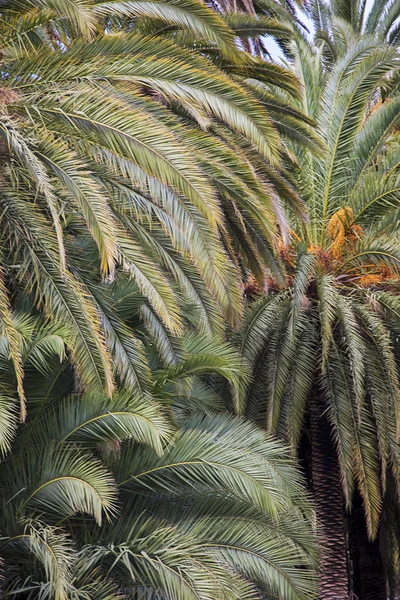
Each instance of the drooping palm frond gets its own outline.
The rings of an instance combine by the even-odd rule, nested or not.
[[[115,510],[115,492],[112,478],[100,463],[94,460],[93,456],[80,454],[72,450],[52,451],[44,450],[35,457],[26,452],[16,455],[10,465],[5,466],[4,481],[8,480],[8,499],[11,500],[16,493],[19,506],[31,515],[46,515],[50,520],[67,518],[79,512],[91,514],[100,525],[105,514],[108,518]],[[25,464],[25,469],[21,472],[21,464]]]
[[[162,453],[162,444],[167,442],[171,436],[171,425],[158,406],[148,398],[140,399],[133,394],[125,392],[120,394],[112,400],[112,410],[110,410],[110,401],[106,397],[102,397],[96,394],[86,394],[77,399],[73,397],[67,399],[62,405],[57,407],[57,412],[49,409],[44,417],[44,435],[49,435],[48,430],[51,426],[51,434],[57,446],[68,445],[77,445],[83,448],[91,448],[100,444],[105,444],[114,442],[118,443],[126,439],[132,439],[139,443],[143,443],[154,448],[158,453]]]
[[[277,37],[290,37],[292,32],[289,25],[271,17],[263,16],[259,16],[237,12],[228,12],[224,14],[224,20],[237,37],[242,38],[253,38],[262,35],[267,35]]]
[[[26,418],[25,397],[23,387],[23,371],[20,345],[17,331],[14,325],[11,310],[10,303],[6,287],[3,280],[4,275],[2,271],[0,271],[0,312],[2,329],[6,339],[8,349],[8,353],[13,363],[15,373],[17,381],[17,388],[20,401],[20,417],[22,421]]]
[[[226,57],[235,62],[242,62],[245,58],[238,51],[234,43],[234,36],[227,23],[215,12],[211,10],[203,3],[196,0],[171,0],[168,4],[146,0],[124,1],[113,0],[106,2],[97,2],[94,7],[94,14],[101,17],[118,16],[134,18],[143,17],[154,20],[164,26],[169,25],[189,32],[199,39],[211,41]]]
[[[26,572],[30,574],[25,582],[17,582],[13,591],[18,593],[18,587],[22,585],[29,589],[36,591],[37,595],[43,598],[54,598],[58,600],[62,600],[68,596],[73,589],[73,576],[72,567],[74,559],[72,542],[63,531],[54,527],[30,520],[20,534],[1,539],[1,553],[6,557],[18,557]],[[42,585],[35,580],[35,575],[40,577],[41,570],[48,585]]]
[[[89,544],[82,552],[80,559],[84,570],[99,568],[104,572],[109,572],[131,589],[133,593],[138,586],[145,586],[151,590],[160,590],[163,598],[170,597],[185,600],[210,597],[217,597],[222,593],[225,598],[235,598],[238,592],[242,597],[251,599],[257,596],[255,589],[238,576],[228,571],[212,550],[197,542],[193,536],[156,520],[142,518],[135,521],[127,521],[115,529],[112,535],[116,541],[111,545],[108,541],[111,532],[104,530],[104,539],[97,544]]]
[[[167,382],[173,382],[195,376],[207,375],[213,373],[221,376],[228,380],[232,387],[235,408],[239,414],[243,409],[243,392],[247,379],[246,364],[229,344],[222,344],[218,340],[192,335],[187,335],[183,341],[183,355],[178,364],[163,368],[161,374],[155,378],[155,385],[158,387],[164,387]]]
[[[398,399],[399,395],[397,298],[399,278],[398,238],[395,224],[398,216],[398,152],[396,147],[398,119],[396,81],[399,64],[396,47],[380,34],[376,25],[367,31],[368,18],[384,19],[387,3],[375,2],[368,17],[364,2],[309,3],[316,29],[312,43],[294,27],[294,41],[290,49],[291,61],[303,85],[302,96],[297,105],[316,125],[326,145],[325,153],[313,155],[293,139],[288,145],[298,162],[287,167],[299,181],[301,197],[309,213],[310,223],[300,221],[295,212],[290,213],[291,242],[280,244],[279,255],[285,266],[284,280],[270,276],[268,297],[262,297],[260,288],[250,295],[243,328],[237,339],[237,346],[253,371],[246,389],[246,414],[268,430],[282,437],[295,448],[310,478],[310,486],[317,500],[317,515],[321,522],[322,533],[336,549],[323,542],[320,596],[324,597],[335,571],[333,555],[346,563],[344,529],[339,529],[346,511],[351,514],[354,500],[357,508],[361,498],[366,522],[358,524],[366,539],[374,540],[381,535],[387,485],[398,480]],[[337,584],[347,586],[336,568]],[[326,472],[334,473],[334,479],[324,482]],[[349,544],[357,543],[349,530]],[[338,524],[329,529],[336,515]]]
[[[302,204],[287,170],[280,166],[281,157],[289,156],[282,135],[319,153],[321,142],[312,132],[312,123],[292,102],[299,94],[298,82],[289,68],[257,59],[237,44],[239,19],[247,19],[248,37],[255,37],[254,27],[267,34],[290,36],[290,26],[265,15],[255,19],[231,15],[232,22],[198,1],[139,2],[35,1],[2,4],[0,28],[4,42],[1,94],[1,158],[3,166],[1,247],[4,252],[4,283],[11,286],[7,293],[33,293],[38,308],[69,331],[68,346],[83,384],[113,390],[110,353],[115,363],[114,374],[123,385],[148,387],[149,376],[140,344],[116,317],[111,300],[98,291],[100,278],[120,279],[123,271],[134,279],[151,306],[153,331],[165,326],[167,335],[181,334],[184,319],[201,331],[221,335],[223,327],[221,313],[231,326],[238,327],[242,313],[240,279],[251,270],[262,283],[269,268],[279,271],[275,257],[277,230],[286,228],[285,206],[302,212]],[[22,377],[14,343],[13,355],[22,399]],[[193,318],[183,308],[182,297],[193,305]],[[90,267],[81,262],[82,248],[90,257]],[[16,264],[21,265],[18,279],[14,277]],[[237,258],[243,251],[243,266]]]

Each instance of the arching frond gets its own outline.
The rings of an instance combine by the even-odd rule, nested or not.
[[[56,451],[44,449],[35,455],[30,454],[26,451],[16,456],[7,468],[3,486],[8,488],[7,494],[9,502],[14,501],[31,515],[46,515],[50,520],[67,518],[77,513],[86,513],[93,516],[100,525],[105,514],[108,518],[115,513],[116,508],[115,503],[116,499],[114,483],[112,477],[99,462],[95,460],[93,456],[80,454],[72,449],[65,449]]]
[[[99,16],[118,15],[129,17],[146,17],[181,28],[194,34],[197,38],[213,41],[230,60],[239,62],[243,60],[235,47],[232,32],[221,17],[201,2],[194,0],[170,0],[167,4],[153,1],[131,0],[125,1],[112,0],[107,2],[97,2],[94,8],[94,13]]]
[[[112,535],[113,543],[107,542],[111,532],[105,531],[105,538],[102,545],[89,544],[81,553],[80,560],[86,570],[98,568],[111,574],[116,574],[132,588],[142,585],[149,587],[155,591],[160,590],[164,597],[172,597],[183,600],[205,599],[209,597],[217,597],[221,593],[227,598],[235,598],[238,592],[245,598],[251,600],[257,596],[255,590],[242,579],[229,572],[214,551],[195,541],[194,537],[156,520],[140,518],[135,521],[130,520],[113,529]]]
[[[4,283],[4,274],[0,268],[0,314],[1,324],[7,343],[9,356],[13,364],[17,383],[17,389],[20,400],[20,419],[24,420],[26,416],[25,397],[23,386],[23,369],[22,360],[19,337],[13,322],[9,300],[6,287]]]
[[[243,409],[243,391],[247,382],[246,364],[239,356],[233,348],[227,344],[223,344],[219,341],[208,338],[191,335],[187,335],[183,342],[184,352],[183,360],[180,361],[178,365],[164,368],[160,376],[156,380],[156,385],[160,387],[164,386],[166,382],[175,381],[189,377],[210,374],[217,374],[227,379],[231,384],[233,389],[234,405],[237,412],[241,413]]]
[[[147,444],[155,449],[158,453],[162,453],[162,444],[170,440],[172,427],[162,409],[148,397],[141,398],[133,393],[122,392],[112,399],[93,393],[87,393],[78,399],[74,397],[68,398],[55,410],[49,409],[43,420],[44,432],[53,439],[58,447],[64,445],[76,445],[86,449],[92,448],[102,444],[120,443],[125,439],[131,439],[137,442]]]

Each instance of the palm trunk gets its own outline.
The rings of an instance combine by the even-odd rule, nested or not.
[[[365,531],[360,542],[360,568],[361,590],[361,600],[387,600],[385,575],[382,558],[379,546],[379,539],[372,542],[368,541]]]
[[[357,493],[354,503],[351,518],[351,523],[350,530],[352,539],[351,541],[352,545],[356,545],[358,549],[358,564],[353,565],[356,571],[358,568],[358,589],[355,590],[356,595],[362,600],[386,600],[387,596],[386,589],[386,579],[384,565],[380,549],[379,538],[372,542],[368,539],[365,523],[365,518],[361,500]]]
[[[331,429],[324,413],[324,407],[320,395],[316,393],[311,397],[310,408],[312,474],[312,485],[316,506],[316,510],[321,532],[321,546],[319,596],[321,600],[348,600],[349,594],[344,509],[344,504],[337,457],[331,434]]]

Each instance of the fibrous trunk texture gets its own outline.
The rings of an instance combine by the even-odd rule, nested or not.
[[[387,600],[385,570],[380,549],[379,537],[372,542],[368,538],[365,522],[365,518],[361,499],[357,493],[354,501],[352,514],[350,517],[350,545],[358,549],[353,568],[356,575],[357,585],[354,591],[359,600]]]
[[[324,413],[325,407],[320,395],[315,391],[310,399],[311,450],[312,464],[312,485],[316,506],[316,510],[320,528],[321,546],[319,596],[321,600],[349,600],[349,593],[344,510],[344,504],[337,455],[332,439],[331,428]]]

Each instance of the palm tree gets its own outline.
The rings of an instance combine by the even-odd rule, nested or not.
[[[22,0],[2,3],[0,28],[2,41],[0,103],[1,165],[1,254],[0,301],[2,320],[16,372],[21,403],[21,419],[25,418],[22,363],[12,316],[12,297],[29,293],[45,316],[68,330],[68,350],[84,383],[112,394],[113,378],[109,350],[122,351],[111,313],[106,315],[89,284],[132,276],[161,322],[172,335],[183,332],[182,297],[193,305],[198,327],[217,335],[223,332],[221,312],[232,325],[238,324],[242,312],[239,270],[249,265],[261,281],[267,264],[272,265],[278,218],[283,225],[282,203],[301,213],[299,196],[278,162],[288,153],[280,135],[297,135],[305,142],[319,148],[308,119],[273,92],[280,87],[296,98],[299,86],[289,70],[259,61],[237,48],[241,28],[235,33],[217,14],[199,2],[148,3]],[[264,87],[261,101],[244,79],[255,72]],[[279,118],[280,105],[286,106],[288,117]],[[236,259],[240,248],[243,259]]]
[[[320,0],[314,0],[308,6],[317,34],[317,39],[324,40],[328,47],[335,52],[337,30],[337,26],[340,22],[344,23],[359,37],[367,35],[372,36],[377,40],[394,45],[399,43],[399,31],[398,16],[399,8],[398,3],[387,0],[374,0],[370,3],[366,0],[335,0],[329,3],[325,3]]]
[[[306,28],[299,17],[299,9],[305,9],[309,4],[300,0],[282,0],[278,2],[274,0],[223,0],[219,2],[210,0],[206,3],[218,11],[223,11],[229,24],[240,24],[240,31],[247,34],[242,40],[244,47],[254,55],[268,60],[272,59],[269,47],[269,41],[268,36],[273,36],[278,43],[283,49],[287,48],[287,42],[292,38],[292,27],[297,28],[298,24],[303,32]]]
[[[281,257],[286,265],[286,279],[283,285],[271,277],[269,294],[251,306],[239,341],[242,354],[251,366],[253,377],[247,391],[246,413],[272,432],[280,435],[296,449],[306,466],[321,528],[322,544],[320,594],[324,599],[348,598],[349,586],[344,508],[360,512],[360,495],[367,530],[358,522],[358,536],[376,563],[372,579],[370,564],[368,587],[364,579],[362,598],[386,598],[386,584],[379,552],[380,518],[385,490],[398,485],[399,459],[398,440],[400,391],[396,359],[400,309],[398,294],[400,255],[396,228],[399,206],[398,133],[394,130],[399,117],[399,96],[391,93],[399,64],[397,50],[368,35],[358,38],[350,29],[336,21],[335,61],[329,61],[321,46],[311,46],[300,34],[292,49],[295,65],[304,87],[301,108],[315,121],[327,145],[326,157],[312,157],[307,150],[300,149],[297,176],[309,213],[309,223],[292,221],[292,243],[281,248]]]
[[[99,391],[78,393],[71,363],[65,357],[63,331],[21,312],[16,315],[16,324],[23,339],[25,380],[28,415],[26,423],[18,426],[18,402],[11,403],[7,393],[14,374],[8,356],[5,336],[0,341],[0,366],[3,384],[0,402],[8,409],[1,411],[0,436],[3,459],[0,466],[2,598],[73,600],[121,600],[125,598],[173,598],[177,600],[274,597],[291,600],[315,599],[315,539],[311,524],[313,514],[299,475],[287,449],[252,424],[207,407],[207,383],[200,376],[215,372],[231,379],[237,354],[226,345],[219,356],[206,354],[211,341],[187,340],[187,352],[176,367],[156,373],[152,396],[133,391],[118,391],[111,399]],[[188,351],[196,345],[199,353]]]

